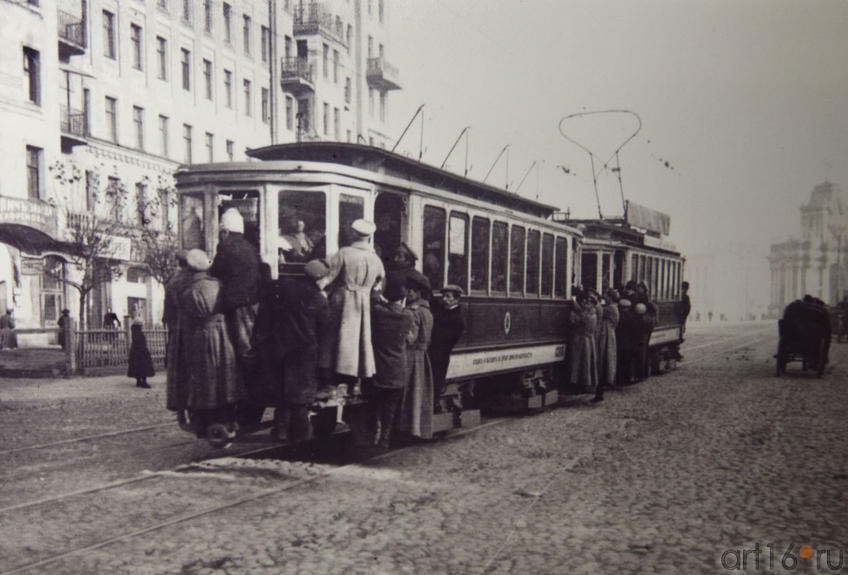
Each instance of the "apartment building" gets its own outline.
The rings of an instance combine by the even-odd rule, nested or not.
[[[385,147],[391,140],[387,133],[389,92],[401,87],[387,50],[389,30],[386,0],[335,0],[324,2],[283,0],[0,0],[0,119],[6,129],[0,139],[0,306],[15,309],[19,327],[52,327],[63,307],[79,318],[78,292],[56,278],[57,269],[70,280],[80,273],[67,258],[72,230],[88,217],[114,218],[123,224],[114,239],[112,259],[120,261],[124,274],[92,292],[84,316],[95,327],[109,308],[123,318],[135,317],[154,324],[161,319],[162,289],[143,267],[137,231],[143,222],[159,230],[177,222],[172,174],[180,164],[246,160],[245,150],[276,143],[315,139],[349,141]],[[144,219],[142,204],[161,207],[152,222]]]

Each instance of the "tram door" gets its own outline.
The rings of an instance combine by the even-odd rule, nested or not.
[[[613,257],[613,281],[612,288],[619,289],[625,284],[624,271],[626,259],[626,253],[622,250],[615,250]]]
[[[385,263],[390,259],[395,250],[405,238],[403,232],[406,221],[404,199],[399,195],[383,192],[375,199],[374,212],[375,222],[377,229],[374,235],[375,249]]]

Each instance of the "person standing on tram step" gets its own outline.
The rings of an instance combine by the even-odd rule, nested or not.
[[[410,317],[412,325],[407,337],[407,364],[408,378],[402,402],[400,428],[414,436],[425,439],[432,439],[433,399],[433,375],[427,352],[431,339],[433,324],[433,317],[429,307],[430,286],[428,278],[416,270],[410,270],[406,278],[407,295],[405,312]]]
[[[570,339],[572,350],[568,372],[569,378],[569,385],[584,393],[595,391],[598,381],[595,341],[595,334],[597,327],[597,316],[594,306],[588,295],[577,289],[578,294],[572,302],[572,307],[569,313]]]
[[[304,268],[305,277],[281,280],[279,284],[279,299],[281,303],[275,323],[277,334],[275,351],[282,363],[282,392],[275,410],[272,436],[280,442],[299,442],[309,438],[309,407],[315,399],[318,384],[316,372],[320,340],[324,332],[328,316],[328,302],[316,283],[329,273],[329,267],[325,261],[317,259],[307,263]]]
[[[239,376],[235,350],[229,337],[222,305],[222,286],[220,280],[208,274],[211,264],[205,252],[194,248],[186,254],[187,266],[193,274],[177,300],[180,310],[180,337],[185,367],[179,371],[184,374],[186,391],[186,408],[192,411],[196,433],[202,438],[209,423],[225,423],[230,433],[235,434],[235,405],[245,397],[243,380]]]
[[[618,301],[619,311],[619,320],[616,329],[617,364],[616,379],[617,385],[622,386],[631,384],[633,380],[636,343],[637,318],[632,308],[632,303],[628,298],[623,298]]]
[[[219,279],[221,283],[221,306],[226,318],[226,326],[237,357],[240,375],[248,391],[255,380],[256,351],[254,347],[253,332],[257,314],[260,288],[260,258],[257,250],[244,236],[244,221],[237,208],[228,208],[222,216],[219,227],[219,242],[214,260],[209,271],[210,275]],[[241,423],[258,422],[262,415],[262,408],[244,406],[245,417]]]
[[[637,382],[642,381],[648,377],[649,373],[650,352],[649,347],[650,339],[654,324],[654,319],[652,314],[646,303],[640,301],[634,305],[634,311],[636,316],[635,329],[634,370],[634,377]]]
[[[372,427],[378,431],[376,438],[377,445],[382,449],[388,449],[408,378],[407,361],[407,336],[412,329],[412,317],[405,310],[406,287],[404,278],[390,274],[383,294],[385,301],[375,301],[372,310],[372,338],[376,368],[373,384],[373,398]]]
[[[598,332],[598,375],[599,379],[594,401],[602,401],[605,387],[616,384],[617,356],[616,328],[619,321],[619,311],[618,306],[619,296],[616,289],[608,289],[602,302],[601,317]]]
[[[180,296],[191,280],[192,272],[188,267],[186,259],[187,254],[186,250],[181,250],[175,255],[178,268],[174,275],[166,285],[163,309],[163,323],[167,330],[166,355],[165,359],[166,369],[166,408],[178,413],[178,422],[182,425],[186,423],[185,412],[187,405],[187,388],[185,384],[185,361],[182,350],[182,339],[180,335],[182,322],[179,301]]]
[[[127,376],[136,379],[136,387],[149,389],[150,385],[147,382],[147,377],[151,377],[155,375],[154,367],[151,355],[146,340],[142,323],[135,321],[131,327],[131,346],[129,352],[129,356]]]
[[[686,328],[686,322],[691,310],[691,302],[688,294],[689,286],[688,282],[685,281],[681,283],[681,298],[677,305],[678,319],[681,325],[681,343],[684,341],[683,338]],[[683,357],[677,349],[675,352],[675,359],[682,361]]]
[[[374,223],[358,218],[350,227],[355,238],[350,245],[343,247],[329,259],[329,273],[317,283],[321,289],[336,282],[330,298],[330,336],[321,353],[320,366],[336,374],[336,383],[354,384],[357,378],[370,378],[376,372],[371,337],[371,317],[370,310],[371,294],[385,276],[384,266],[374,250],[370,240],[376,228]]]
[[[432,306],[433,322],[432,336],[428,352],[433,373],[434,386],[434,406],[436,411],[442,411],[445,406],[440,405],[440,399],[445,390],[445,383],[452,350],[465,331],[465,322],[459,302],[461,297],[464,293],[460,285],[450,284],[441,288],[442,298]]]

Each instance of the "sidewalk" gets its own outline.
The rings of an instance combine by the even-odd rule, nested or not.
[[[0,350],[0,377],[39,378],[64,376],[65,366],[65,352],[59,346],[46,348],[26,348],[4,349]]]

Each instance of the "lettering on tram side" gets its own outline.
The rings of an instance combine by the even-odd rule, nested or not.
[[[562,361],[565,355],[565,344],[549,344],[538,346],[531,346],[509,349],[460,353],[454,354],[451,359],[447,376],[449,378],[465,377],[471,375],[476,375],[490,371],[501,371],[509,369],[518,369]]]
[[[472,365],[476,366],[480,365],[497,363],[501,363],[514,360],[529,359],[533,357],[533,352],[526,352],[522,353],[518,353],[504,354],[496,356],[490,356],[482,358],[473,359]]]

